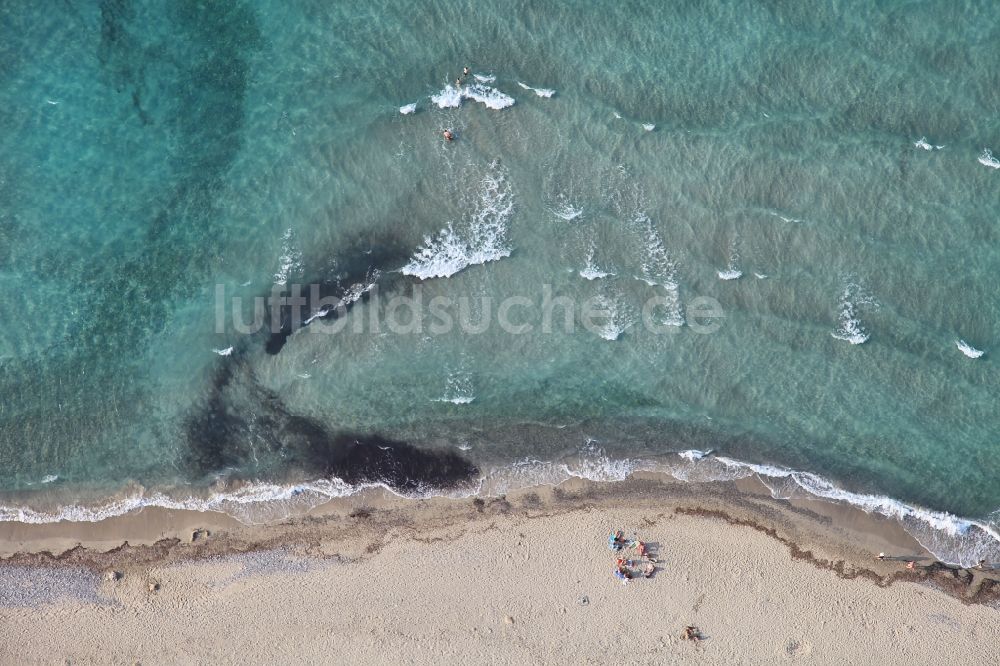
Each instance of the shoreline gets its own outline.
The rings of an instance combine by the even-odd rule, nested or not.
[[[0,502],[0,558],[19,552],[4,545],[5,530],[13,534],[76,534],[84,542],[88,531],[106,532],[104,527],[94,530],[69,525],[123,525],[121,540],[125,540],[139,528],[130,525],[129,515],[217,515],[245,525],[264,525],[310,514],[325,507],[360,501],[374,494],[407,503],[444,499],[456,501],[499,497],[567,483],[622,483],[645,476],[693,486],[731,482],[763,488],[773,497],[814,506],[819,513],[838,511],[828,507],[846,507],[866,515],[883,517],[900,526],[925,549],[945,564],[967,568],[982,559],[1000,563],[1000,532],[993,522],[968,518],[907,503],[888,496],[848,491],[816,474],[772,465],[750,463],[694,449],[657,459],[614,459],[602,456],[557,462],[530,460],[486,473],[474,484],[452,489],[413,494],[401,493],[383,484],[368,483],[352,486],[337,479],[330,480],[271,482],[232,480],[201,489],[200,495],[175,495],[176,489],[149,489],[131,483],[117,493],[82,504],[72,503],[69,487],[46,498],[47,509],[20,504],[13,495]],[[16,525],[61,525],[55,531],[35,528],[19,530]],[[14,500],[14,507],[1,502]]]
[[[243,663],[247,660],[324,662],[333,656],[354,663],[457,663],[605,662],[625,657],[639,663],[938,663],[943,652],[962,663],[985,663],[1000,646],[1000,581],[993,575],[920,561],[912,572],[899,561],[875,561],[873,548],[895,557],[926,558],[914,540],[892,521],[824,503],[775,500],[757,481],[687,484],[639,475],[622,483],[573,482],[521,491],[499,498],[402,500],[381,491],[330,503],[303,516],[264,526],[248,526],[214,515],[151,510],[92,530],[78,547],[72,535],[51,525],[14,535],[2,525],[4,542],[15,536],[25,552],[0,559],[0,647],[14,661]],[[607,532],[618,528],[647,542],[658,561],[655,574],[623,584],[612,576],[615,554],[608,550]],[[695,643],[679,636],[691,624],[706,639]],[[125,530],[134,539],[127,544],[118,541]]]
[[[349,548],[354,539],[349,532],[361,526],[378,531],[405,524],[411,533],[474,524],[491,515],[521,515],[531,518],[637,506],[678,515],[694,516],[758,531],[783,544],[795,558],[807,560],[842,577],[867,577],[881,586],[900,581],[930,583],[967,603],[997,603],[1000,608],[1000,570],[984,571],[942,563],[895,519],[821,499],[775,499],[763,482],[753,476],[733,481],[689,483],[660,473],[638,472],[623,481],[606,482],[572,479],[555,486],[533,486],[495,497],[408,499],[378,487],[326,502],[300,514],[267,523],[248,524],[224,513],[149,507],[96,522],[25,523],[0,521],[0,566],[80,566],[94,571],[183,562],[279,548],[301,550],[304,544],[329,543]],[[904,569],[902,558],[915,559],[920,566],[915,572]],[[304,549],[303,554],[325,556],[326,550]],[[882,551],[890,557],[883,563],[874,559]]]

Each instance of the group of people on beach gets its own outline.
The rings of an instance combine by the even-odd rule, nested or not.
[[[657,559],[650,551],[646,543],[634,537],[630,539],[626,538],[623,531],[619,529],[611,532],[608,537],[608,548],[616,553],[615,567],[613,571],[613,576],[625,585],[637,575],[641,574],[644,578],[652,578],[657,568]],[[697,643],[705,638],[699,628],[692,625],[687,625],[680,634],[680,639]],[[630,551],[634,551],[634,556]]]
[[[613,572],[614,577],[626,584],[639,574],[646,578],[651,578],[655,572],[657,560],[649,551],[647,544],[637,539],[626,539],[622,530],[614,530],[608,537],[609,548],[617,554],[615,568]],[[626,557],[626,551],[635,550],[635,557]]]
[[[463,69],[463,74],[455,82],[455,86],[457,89],[461,89],[462,84],[466,77],[468,77],[471,72],[470,67],[466,66]],[[454,140],[454,134],[451,129],[445,129],[442,134],[445,141],[450,142]]]

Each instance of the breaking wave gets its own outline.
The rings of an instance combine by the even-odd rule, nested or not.
[[[601,279],[615,274],[601,270],[595,262],[596,245],[591,243],[588,254],[585,267],[579,271],[579,275],[585,279],[592,280]]]
[[[957,340],[956,343],[957,348],[967,357],[973,359],[977,359],[983,356],[986,353],[982,350],[977,349],[963,340]]]
[[[550,98],[554,95],[556,91],[552,89],[540,88],[536,88],[528,85],[518,80],[517,84],[522,88],[528,90],[533,91],[537,96],[545,98]]]
[[[600,323],[592,322],[592,331],[601,338],[607,341],[617,341],[623,333],[635,323],[629,311],[621,306],[620,302],[610,295],[600,294],[594,298],[595,313],[603,312],[603,317],[597,318]]]
[[[478,83],[457,88],[449,84],[437,94],[431,96],[431,100],[440,108],[456,108],[460,107],[463,99],[469,99],[480,103],[491,109],[500,110],[512,106],[515,102],[514,98],[494,88]]]
[[[944,145],[933,145],[927,142],[926,137],[922,137],[914,143],[914,147],[924,150],[928,151],[935,150],[940,150],[944,148]]]
[[[279,267],[274,276],[274,283],[279,286],[283,286],[287,284],[288,280],[295,275],[301,272],[302,268],[302,254],[294,242],[293,230],[289,227],[283,235],[282,240],[282,253],[279,259]]]
[[[422,279],[449,277],[469,266],[487,263],[510,256],[512,249],[508,241],[508,223],[514,209],[514,198],[504,170],[494,163],[490,172],[482,178],[475,207],[467,218],[456,224],[450,223],[436,235],[425,237],[423,245],[411,260],[401,269],[402,273]]]
[[[983,153],[978,157],[978,162],[983,165],[993,169],[1000,169],[1000,160],[998,160],[994,157],[989,149],[984,149]]]
[[[726,281],[736,280],[742,277],[743,273],[738,267],[739,261],[739,253],[737,247],[737,239],[734,237],[730,244],[729,260],[726,268],[717,272],[719,279]]]
[[[636,278],[645,282],[650,286],[660,286],[672,291],[678,288],[676,276],[677,269],[675,264],[666,249],[650,218],[645,213],[641,213],[636,216],[635,221],[640,227],[642,238],[642,261],[639,274]]]
[[[431,96],[431,101],[435,103],[438,107],[443,109],[448,108],[456,108],[460,107],[462,100],[462,94],[460,90],[450,85],[448,85],[438,93]]]
[[[687,450],[657,460],[636,458],[616,459],[608,456],[588,442],[581,453],[562,461],[521,460],[484,478],[481,493],[499,495],[520,488],[543,484],[554,485],[571,478],[599,481],[622,481],[638,471],[662,473],[684,482],[706,482],[729,481],[756,476],[776,499],[818,499],[852,506],[866,512],[895,520],[926,549],[943,562],[969,567],[982,559],[1000,561],[1000,529],[991,521],[965,519],[946,512],[936,511],[905,503],[885,496],[851,492],[816,474],[769,465],[754,464],[716,455],[711,451]]]
[[[862,511],[898,521],[906,531],[938,559],[946,563],[969,567],[981,560],[1000,561],[1000,532],[993,520],[973,520],[908,504],[885,496],[851,492],[818,475],[772,465],[749,463],[699,450],[686,450],[656,458],[612,458],[590,440],[575,453],[553,462],[527,458],[488,470],[475,484],[453,492],[427,487],[412,493],[401,493],[381,483],[351,485],[336,478],[289,484],[253,482],[234,489],[198,497],[179,498],[141,489],[95,506],[67,505],[46,512],[25,507],[0,506],[0,520],[28,523],[95,522],[153,506],[178,510],[223,512],[247,524],[263,523],[298,515],[332,499],[350,496],[372,488],[382,488],[403,498],[499,496],[515,490],[541,485],[556,485],[573,478],[599,482],[620,482],[639,472],[661,473],[684,482],[730,481],[756,476],[776,499],[817,499],[856,507]],[[462,444],[461,450],[472,448]]]
[[[442,397],[434,399],[433,402],[442,402],[459,405],[471,404],[475,399],[472,377],[468,372],[450,372],[447,378],[444,394]]]
[[[877,306],[876,302],[861,286],[854,282],[847,282],[841,295],[838,313],[838,326],[831,334],[834,338],[846,341],[853,345],[861,345],[871,337],[860,319],[859,308],[866,306]]]

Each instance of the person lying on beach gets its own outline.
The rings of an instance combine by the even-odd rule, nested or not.
[[[620,580],[621,580],[623,585],[627,583],[631,578],[631,574],[626,568],[622,567],[618,567],[613,571],[613,575]]]
[[[653,563],[657,561],[655,557],[650,553],[648,547],[644,542],[640,541],[635,541],[634,544],[636,546],[639,557]]]
[[[626,543],[623,532],[620,530],[616,530],[609,535],[609,548],[616,551],[620,551],[625,547]]]
[[[651,578],[656,568],[654,562],[648,561],[643,570],[643,574],[645,578]]]

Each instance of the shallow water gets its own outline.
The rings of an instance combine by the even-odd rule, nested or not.
[[[758,4],[673,8],[638,3],[529,7],[498,3],[215,3],[106,1],[0,7],[0,317],[0,486],[10,501],[55,516],[54,504],[165,491],[175,501],[205,496],[220,478],[280,483],[282,497],[321,477],[331,493],[386,479],[403,492],[488,490],[575,473],[612,479],[638,465],[676,465],[676,451],[713,449],[723,457],[815,473],[859,497],[872,495],[995,524],[1000,503],[995,371],[998,171],[983,154],[1000,151],[1000,61],[996,8],[989,2]],[[233,295],[247,323],[254,298],[301,282],[352,304],[346,313],[279,336],[240,333],[231,315]],[[443,325],[429,305],[435,297],[453,298],[452,316],[491,322],[481,334]],[[557,306],[545,330],[545,295],[570,301],[572,333]],[[410,326],[400,296],[422,300],[420,326]],[[516,334],[500,326],[498,309],[509,296],[508,318],[533,330]],[[707,303],[725,313],[714,333],[697,312]],[[589,303],[604,313],[585,329],[583,307]],[[987,535],[966,553],[996,547]],[[476,75],[453,87],[466,63]]]

